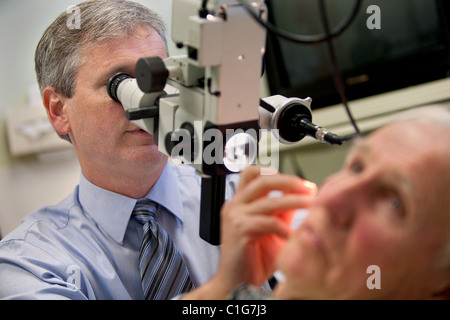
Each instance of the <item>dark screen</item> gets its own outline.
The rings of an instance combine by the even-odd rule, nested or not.
[[[356,18],[347,30],[340,36],[333,40],[340,72],[343,76],[348,96],[352,99],[431,80],[437,77],[446,77],[449,58],[437,53],[447,45],[447,32],[443,13],[438,1],[408,0],[373,0],[363,2]],[[329,55],[326,44],[312,45],[298,44],[269,35],[268,39],[267,54],[269,84],[272,94],[279,93],[284,95],[304,97],[309,96],[313,97],[313,107],[317,108],[339,102],[332,79]],[[267,0],[270,21],[279,28],[299,34],[307,35],[323,33],[317,0]],[[344,0],[326,0],[327,14],[331,28],[335,27],[349,16],[356,1]],[[366,22],[374,14],[365,12],[370,5],[376,5],[380,8],[379,23],[380,29],[369,29]],[[411,74],[415,74],[422,79],[413,80]]]

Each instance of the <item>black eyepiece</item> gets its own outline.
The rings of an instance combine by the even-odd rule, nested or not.
[[[117,89],[122,81],[129,78],[133,78],[129,74],[124,72],[121,72],[114,75],[109,79],[107,87],[108,94],[111,98],[112,99],[118,102],[120,102],[120,101],[117,96]]]
[[[166,67],[162,59],[158,57],[147,57],[139,59],[136,65],[135,69],[136,75],[136,79],[140,90],[146,93],[151,93],[156,92],[163,91],[169,76],[169,71]]]

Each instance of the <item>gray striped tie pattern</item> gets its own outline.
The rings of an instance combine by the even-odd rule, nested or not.
[[[144,236],[140,251],[139,262],[139,266],[144,294],[146,300],[162,300],[172,298],[179,294],[192,290],[193,286],[187,269],[178,250],[173,242],[168,236],[166,232],[155,219],[157,208],[157,204],[147,199],[142,199],[137,202],[133,212],[134,218],[143,225]]]

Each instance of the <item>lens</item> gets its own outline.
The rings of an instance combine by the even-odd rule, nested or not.
[[[111,98],[112,99],[118,102],[120,102],[120,101],[117,96],[117,90],[121,82],[126,79],[131,78],[133,78],[128,73],[122,72],[114,75],[109,79],[107,87],[108,94]]]
[[[301,104],[297,103],[292,103],[285,108],[280,115],[277,126],[279,130],[279,135],[285,140],[291,143],[297,142],[301,140],[305,137],[305,133],[303,129],[300,124],[300,120],[304,118],[311,120],[311,113],[307,107]]]
[[[252,164],[256,162],[257,152],[257,142],[250,134],[244,133],[238,133],[230,138],[225,145],[225,149],[223,163],[226,168],[232,172],[238,172],[243,170]]]

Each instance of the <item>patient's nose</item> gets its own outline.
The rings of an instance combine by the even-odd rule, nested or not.
[[[324,206],[329,216],[330,222],[337,227],[344,229],[350,228],[356,217],[357,213],[362,207],[366,203],[368,187],[367,182],[362,179],[343,179],[331,185],[324,185],[319,195],[320,199],[317,200]]]

